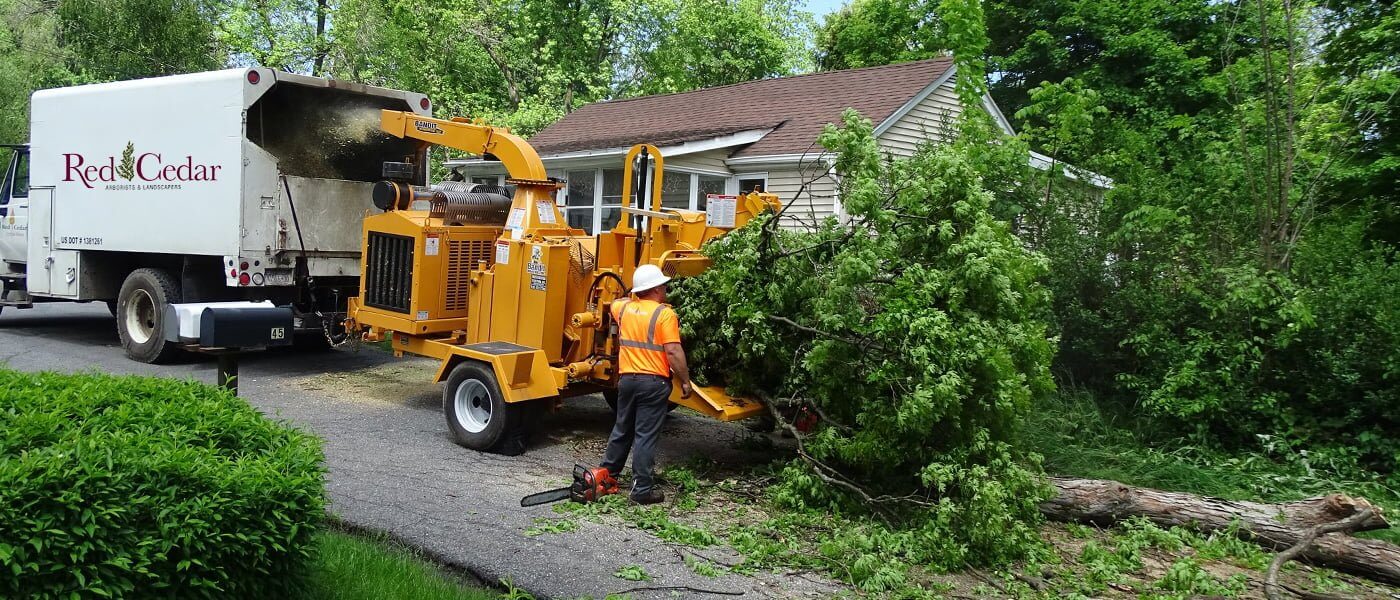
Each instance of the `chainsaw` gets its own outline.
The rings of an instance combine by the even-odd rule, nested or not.
[[[521,499],[521,507],[528,507],[555,502],[567,499],[574,502],[587,503],[598,500],[604,496],[618,493],[618,483],[606,468],[588,468],[581,465],[575,465],[573,472],[574,481],[571,485],[564,487],[529,495]]]

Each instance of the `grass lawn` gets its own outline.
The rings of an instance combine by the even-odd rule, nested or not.
[[[488,600],[498,598],[496,593],[466,584],[406,549],[387,541],[335,531],[324,531],[317,538],[317,557],[314,562],[304,600],[383,600],[402,599],[427,600]]]

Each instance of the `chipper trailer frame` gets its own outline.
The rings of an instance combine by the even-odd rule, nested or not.
[[[553,198],[562,183],[549,178],[535,149],[509,131],[461,119],[441,120],[401,111],[382,110],[381,127],[392,136],[420,141],[422,150],[439,145],[502,161],[513,189],[451,181],[421,188],[408,182],[421,165],[386,163],[386,178],[374,188],[374,203],[385,212],[366,217],[363,224],[363,269],[359,296],[349,300],[347,331],[359,331],[366,341],[389,340],[396,355],[416,354],[441,360],[435,381],[444,382],[444,415],[457,442],[472,449],[518,454],[539,411],[564,398],[593,393],[616,393],[618,332],[611,320],[610,303],[626,296],[635,268],[649,262],[672,276],[692,276],[705,270],[711,262],[698,251],[703,243],[780,206],[774,194],[748,193],[728,201],[710,202],[706,212],[661,208],[664,159],[653,145],[632,147],[624,164],[623,219],[614,229],[592,236],[566,225]],[[686,399],[675,385],[670,401],[725,422],[750,417],[766,410],[756,401],[729,396],[720,388],[699,387]],[[633,205],[634,176],[639,204],[650,196],[650,209]]]

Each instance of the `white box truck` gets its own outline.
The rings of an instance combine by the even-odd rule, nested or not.
[[[268,301],[295,309],[297,330],[328,335],[341,319],[345,299],[355,295],[360,272],[361,222],[372,205],[371,190],[385,163],[410,160],[416,165],[427,164],[417,142],[384,135],[378,127],[381,108],[430,114],[430,99],[420,94],[292,74],[264,68],[237,69],[38,91],[32,97],[30,143],[14,146],[0,191],[0,307],[26,308],[45,301],[102,301],[111,308],[124,351],[136,361],[157,362],[171,358],[178,345],[166,341],[165,305],[184,302]],[[423,184],[427,174],[419,171],[414,178]]]

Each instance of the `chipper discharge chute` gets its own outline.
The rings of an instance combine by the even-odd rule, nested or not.
[[[699,274],[711,263],[698,251],[702,244],[780,205],[773,194],[743,193],[732,202],[711,203],[706,212],[662,209],[663,158],[654,146],[638,145],[628,153],[624,167],[623,220],[611,230],[593,236],[567,226],[554,200],[561,183],[548,177],[539,156],[527,142],[505,130],[458,119],[444,120],[384,109],[381,127],[391,135],[495,158],[509,171],[508,187],[451,182],[428,185],[419,179],[427,170],[409,163],[386,163],[384,180],[374,188],[375,205],[384,212],[365,218],[361,294],[349,302],[347,327],[371,341],[389,339],[396,354],[411,353],[441,360],[435,381],[444,382],[444,412],[457,442],[474,449],[511,453],[522,451],[527,433],[540,412],[562,398],[615,390],[618,337],[608,306],[626,295],[636,267],[652,263],[673,277]],[[754,416],[766,410],[758,401],[727,396],[721,388],[701,387],[685,399],[673,385],[672,402],[725,422]]]

